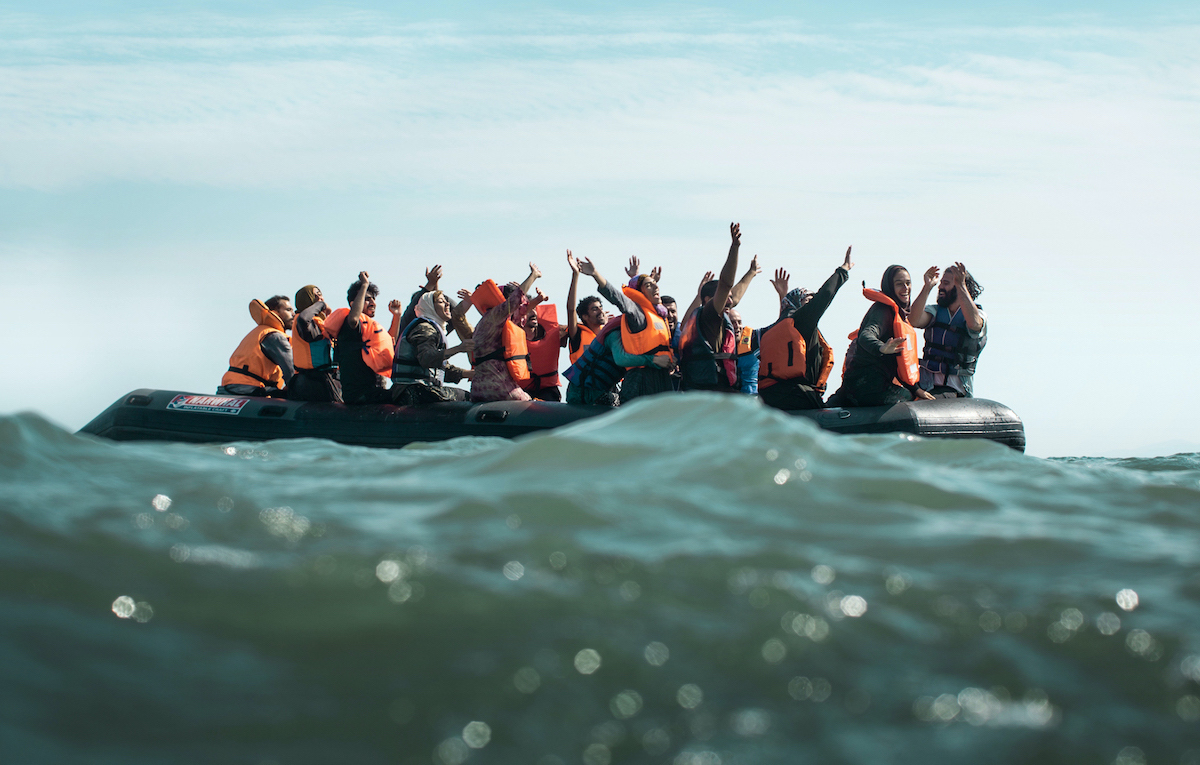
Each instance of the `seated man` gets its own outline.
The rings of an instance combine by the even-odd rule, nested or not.
[[[737,339],[728,311],[737,305],[754,277],[760,270],[755,256],[746,275],[735,283],[740,245],[740,225],[733,222],[730,226],[731,245],[718,279],[709,281],[702,286],[699,296],[683,321],[678,343],[682,373],[681,390],[708,390],[726,392],[739,392],[736,358],[737,354]]]
[[[782,315],[779,321],[763,333],[760,342],[761,355],[758,370],[760,399],[767,405],[786,410],[817,409],[824,407],[822,399],[829,374],[834,364],[831,348],[818,328],[818,324],[839,289],[848,279],[848,272],[853,266],[849,246],[843,262],[815,293],[802,289],[787,291],[787,272],[777,270],[776,287],[781,293]]]
[[[918,305],[912,314],[912,325],[917,328],[924,328],[925,342],[923,355],[920,361],[920,387],[936,397],[973,397],[973,378],[978,358],[987,341],[986,315],[975,301],[983,290],[960,261],[946,270],[939,283],[935,306]],[[936,276],[936,267],[931,272]]]
[[[285,329],[291,327],[295,315],[290,300],[286,296],[276,295],[264,303],[256,299],[251,302],[249,310],[257,326],[244,337],[229,359],[229,368],[222,379],[218,394],[245,396],[284,396],[283,391],[294,375],[292,352]]]
[[[377,285],[370,283],[366,271],[359,273],[359,279],[350,286],[347,295],[351,307],[337,309],[325,321],[324,330],[326,337],[334,341],[334,359],[338,367],[344,403],[352,404],[391,403],[391,396],[389,391],[394,355],[393,337],[375,321]]]

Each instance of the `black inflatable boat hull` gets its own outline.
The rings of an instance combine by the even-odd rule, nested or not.
[[[543,402],[443,403],[423,407],[357,406],[296,402],[277,399],[222,396],[144,389],[123,396],[79,432],[121,441],[144,440],[195,442],[261,441],[288,438],[321,438],[354,445],[396,448],[415,442],[446,440],[463,436],[513,437],[560,426],[612,411],[608,408]],[[821,410],[791,413],[814,420],[821,428],[842,433],[876,433],[899,432],[930,437],[991,439],[1023,452],[1026,443],[1022,421],[1009,407],[982,399],[948,399],[881,407]]]

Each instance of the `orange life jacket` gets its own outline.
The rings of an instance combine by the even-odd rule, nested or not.
[[[534,307],[540,325],[545,331],[543,339],[534,341],[527,341],[531,376],[521,387],[528,389],[538,388],[542,390],[559,386],[558,371],[560,342],[556,308],[554,304],[544,303]]]
[[[817,336],[817,351],[820,355],[821,363],[817,381],[807,381],[807,350],[805,340],[797,329],[793,320],[789,318],[779,321],[762,335],[759,342],[760,356],[758,376],[760,389],[769,387],[780,381],[798,379],[806,381],[819,393],[823,393],[834,363],[832,349],[818,329]]]
[[[505,298],[502,292],[493,279],[488,279],[479,285],[476,290],[472,295],[472,305],[478,310],[481,315],[486,314],[488,310],[504,302]]]
[[[580,335],[579,349],[570,353],[570,360],[573,365],[582,356],[586,349],[596,337],[595,333],[581,323],[576,325]]]
[[[527,337],[524,329],[506,318],[502,330],[502,347],[494,352],[484,355],[476,355],[475,362],[476,368],[483,362],[492,360],[504,362],[509,375],[518,386],[524,387],[531,380],[530,358]]]
[[[744,325],[739,335],[736,348],[736,354],[739,356],[752,352],[752,342],[753,328]]]
[[[293,324],[290,340],[293,353],[293,362],[296,370],[333,370],[332,342],[329,338],[323,337],[312,343],[306,341],[296,332]],[[321,328],[323,335],[324,319],[318,315],[315,319],[316,324]]]
[[[904,342],[897,356],[897,379],[902,383],[910,386],[918,384],[920,379],[916,331],[909,322],[902,318],[898,307],[892,299],[880,291],[864,287],[863,294],[869,300],[886,305],[892,308],[894,313],[893,328],[893,337],[903,338]]]
[[[386,331],[371,317],[361,313],[358,324],[363,344],[362,357],[365,364],[377,374],[390,378],[394,359],[394,343],[390,334]],[[326,338],[335,342],[338,334],[349,314],[349,308],[339,308],[324,320],[323,331]]]
[[[626,297],[638,305],[646,319],[646,326],[636,334],[630,328],[627,317],[623,315],[621,323],[621,340],[624,351],[631,355],[643,355],[648,354],[673,356],[671,348],[671,334],[667,322],[657,312],[647,297],[638,290],[627,286],[621,288]]]
[[[284,387],[283,373],[280,367],[263,354],[260,344],[264,337],[273,332],[284,334],[284,325],[279,316],[269,309],[258,299],[250,301],[249,311],[257,326],[244,337],[229,359],[229,370],[222,376],[221,386],[234,384],[269,387],[280,389]]]

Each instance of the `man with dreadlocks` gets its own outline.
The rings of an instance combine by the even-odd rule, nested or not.
[[[983,290],[961,262],[957,262],[946,270],[939,283],[935,307],[924,305],[924,300],[915,306],[911,314],[913,327],[925,329],[924,353],[920,361],[920,387],[936,397],[973,397],[973,378],[978,358],[987,341],[986,315],[975,301]],[[930,270],[936,278],[936,267]]]

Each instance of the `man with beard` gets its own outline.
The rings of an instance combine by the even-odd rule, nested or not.
[[[979,356],[986,343],[986,315],[975,301],[983,290],[961,262],[957,262],[947,269],[939,282],[935,306],[915,305],[912,314],[912,325],[916,328],[924,328],[925,342],[923,355],[920,361],[920,387],[936,397],[973,397],[973,377]],[[937,267],[930,269],[935,279]]]

